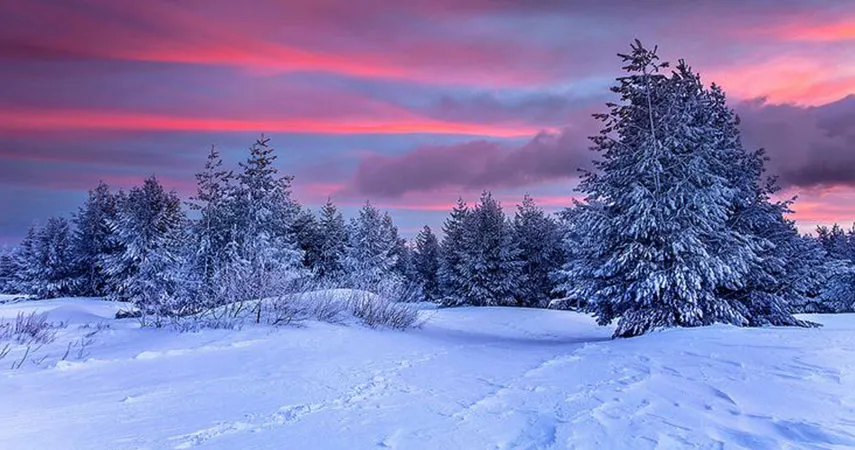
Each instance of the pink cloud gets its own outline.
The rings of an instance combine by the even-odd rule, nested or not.
[[[23,24],[10,23],[21,44],[15,52],[19,57],[57,55],[173,63],[231,66],[265,75],[288,72],[324,72],[357,77],[407,80],[420,82],[504,86],[522,86],[554,80],[557,74],[544,69],[544,64],[558,56],[555,52],[509,39],[500,41],[472,39],[464,45],[433,32],[419,35],[390,30],[403,25],[390,17],[374,28],[364,8],[352,7],[348,12],[354,20],[349,24],[336,16],[337,5],[330,4],[326,7],[299,2],[286,3],[264,2],[249,8],[236,8],[229,2],[155,2],[118,3],[103,1],[88,1],[85,8],[69,4],[48,4],[38,1],[13,5],[11,11],[22,17],[39,17],[43,23],[37,29]],[[372,33],[371,29],[389,28],[386,36],[363,36],[364,48],[340,42],[335,36],[356,23],[360,28],[353,32]]]
[[[483,124],[452,122],[420,117],[413,114],[396,117],[352,119],[333,117],[306,118],[294,117],[251,119],[199,117],[137,113],[124,111],[62,110],[7,109],[0,111],[0,131],[13,132],[26,132],[40,130],[106,130],[172,131],[259,132],[282,132],[328,134],[391,134],[424,133],[478,135],[498,137],[517,137],[531,135],[539,131],[539,127],[520,125]]]
[[[704,78],[709,82],[717,82],[734,98],[749,99],[762,97],[772,104],[790,103],[805,106],[817,106],[837,100],[855,92],[855,64],[840,63],[836,56],[819,54],[808,56],[778,56],[758,62],[747,62],[716,68],[704,73]]]

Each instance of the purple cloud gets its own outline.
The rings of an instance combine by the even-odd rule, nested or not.
[[[818,107],[801,107],[790,105],[766,105],[760,100],[736,105],[742,121],[743,138],[747,147],[764,147],[771,159],[768,164],[769,172],[778,175],[782,185],[802,188],[840,185],[855,186],[855,97],[851,96],[839,101]]]
[[[558,133],[540,133],[524,145],[516,146],[500,142],[479,140],[444,146],[422,146],[402,155],[390,156],[368,155],[361,160],[353,182],[353,190],[361,194],[394,197],[411,192],[428,191],[451,187],[472,189],[528,186],[551,180],[575,177],[579,168],[589,168],[594,154],[589,151],[588,136],[595,134],[598,124],[591,119],[580,127],[566,128]],[[746,149],[765,148],[771,159],[767,165],[769,174],[777,175],[782,186],[807,188],[840,185],[855,187],[855,95],[834,103],[818,107],[802,107],[790,105],[768,105],[761,100],[738,103],[736,108],[742,119],[741,128]]]
[[[357,170],[353,183],[353,190],[361,194],[386,197],[397,197],[409,192],[429,191],[452,187],[475,189],[495,187],[519,187],[553,179],[574,176],[578,168],[589,164],[590,156],[583,149],[587,147],[585,135],[575,130],[565,129],[558,133],[542,132],[523,145],[519,146],[481,140],[445,146],[423,146],[400,156],[369,155],[362,160]]]

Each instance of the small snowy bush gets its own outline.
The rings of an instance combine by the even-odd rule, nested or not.
[[[400,303],[396,303],[380,297],[364,297],[360,298],[354,298],[347,302],[348,310],[365,325],[372,328],[381,327],[386,327],[396,329],[407,329],[418,325],[418,310],[412,304]]]
[[[388,298],[365,291],[346,289],[327,289],[286,296],[266,300],[263,309],[262,320],[273,325],[283,325],[305,320],[314,320],[331,323],[344,323],[351,319],[356,319],[360,324],[373,328],[405,329],[418,326],[418,310],[413,304],[394,301]]]

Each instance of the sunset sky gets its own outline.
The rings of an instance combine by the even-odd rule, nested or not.
[[[423,224],[439,225],[459,195],[471,201],[488,188],[511,209],[526,192],[551,211],[570,204],[579,167],[590,167],[587,137],[598,130],[589,114],[604,110],[609,86],[621,71],[616,53],[625,51],[633,37],[660,48],[664,59],[685,58],[707,81],[722,84],[742,118],[743,139],[749,148],[766,147],[770,172],[779,175],[785,194],[799,194],[795,217],[804,232],[821,223],[855,221],[855,91],[855,1],[734,0],[702,1],[662,0],[536,1],[508,0],[304,1],[146,0],[0,0],[0,244],[17,242],[32,221],[73,212],[100,178],[116,188],[128,188],[152,173],[186,197],[194,188],[193,173],[200,169],[211,144],[218,146],[229,164],[237,163],[260,132],[269,135],[279,154],[280,169],[295,176],[294,196],[308,206],[318,206],[329,196],[349,214],[367,199],[392,213],[406,238]]]

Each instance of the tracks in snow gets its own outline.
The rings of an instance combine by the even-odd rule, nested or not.
[[[379,398],[396,393],[410,393],[418,390],[400,381],[397,376],[401,371],[431,360],[444,352],[418,354],[413,358],[406,358],[398,361],[389,367],[371,372],[369,380],[351,387],[342,395],[317,402],[291,404],[280,407],[277,411],[266,415],[249,415],[239,420],[221,422],[214,426],[171,438],[170,441],[178,441],[173,449],[188,449],[213,439],[241,433],[253,433],[297,423],[308,416],[328,411],[343,410],[360,410]]]

